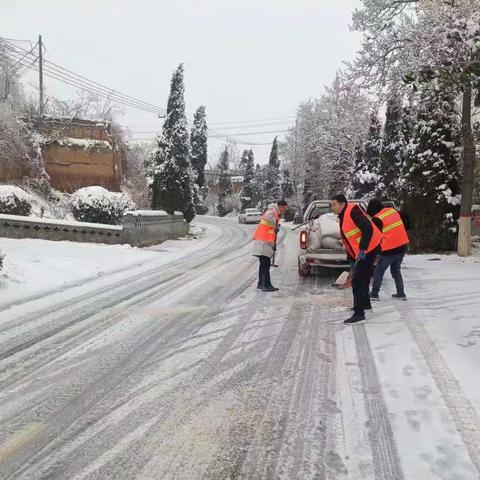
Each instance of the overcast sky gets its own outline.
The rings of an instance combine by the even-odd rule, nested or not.
[[[185,63],[185,76],[187,113],[190,119],[198,105],[206,104],[209,123],[255,121],[280,117],[283,123],[231,130],[233,135],[253,131],[285,130],[300,101],[320,95],[324,85],[330,84],[343,60],[351,60],[359,47],[359,35],[348,31],[352,11],[358,0],[24,0],[0,0],[1,35],[9,38],[34,40],[42,33],[46,49],[46,58],[79,74],[125,93],[161,107],[166,107],[171,74],[180,62]],[[119,121],[139,131],[153,131],[160,122],[153,114],[127,109]],[[56,95],[67,96],[71,91],[54,80],[46,79],[47,89]],[[264,164],[268,159],[269,147],[253,146],[257,161]],[[247,140],[260,143],[271,142],[275,133],[242,137]],[[221,147],[221,140],[210,140],[210,154],[215,154]],[[25,81],[33,81],[35,77],[26,76]],[[229,124],[215,126],[223,129]],[[152,134],[136,134],[140,137]],[[239,144],[239,150],[247,147]]]

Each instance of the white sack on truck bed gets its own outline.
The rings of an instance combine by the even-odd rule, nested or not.
[[[328,249],[333,249],[340,248],[341,244],[341,239],[339,223],[337,215],[331,213],[327,213],[322,215],[311,223],[311,227],[309,233],[308,245],[310,250],[315,250],[323,248]]]

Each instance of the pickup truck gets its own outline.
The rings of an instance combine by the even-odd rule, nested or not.
[[[326,200],[315,200],[307,207],[303,218],[304,224],[299,230],[298,274],[303,277],[309,276],[314,268],[321,273],[327,271],[324,269],[348,269],[349,265],[346,257],[346,253],[341,240],[338,216],[331,212],[330,201]]]
[[[303,223],[299,233],[298,274],[303,277],[309,276],[315,268],[321,274],[333,269],[338,269],[349,270],[349,265],[346,256],[346,252],[341,239],[338,216],[332,213],[330,207],[330,201],[326,200],[315,200],[309,205],[304,214]],[[348,201],[358,204],[365,210],[367,201],[357,200]],[[387,200],[382,202],[385,207],[391,207],[396,208],[395,203]]]

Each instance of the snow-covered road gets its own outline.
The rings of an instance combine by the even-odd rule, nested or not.
[[[29,480],[238,479],[374,479],[471,480],[480,478],[480,394],[477,365],[480,358],[480,264],[445,260],[430,262],[428,257],[410,257],[406,268],[409,302],[395,303],[388,299],[392,282],[386,281],[386,293],[365,326],[345,327],[342,322],[350,305],[350,292],[331,290],[331,279],[297,277],[296,266],[296,236],[290,233],[281,247],[273,279],[280,292],[268,295],[255,290],[257,262],[250,254],[251,227],[226,220],[203,217],[197,221],[206,229],[206,237],[157,258],[153,257],[95,279],[77,283],[49,295],[0,310],[0,478]]]

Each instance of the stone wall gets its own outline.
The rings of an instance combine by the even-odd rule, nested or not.
[[[9,215],[0,215],[0,237],[13,238],[31,238],[57,241],[64,240],[68,241],[113,244],[129,244],[133,246],[145,246],[160,243],[166,240],[185,236],[189,230],[189,225],[184,219],[182,214],[169,215],[163,212],[146,211],[126,212],[122,226],[115,226],[82,222],[76,222],[55,220]]]
[[[141,246],[160,243],[168,239],[182,237],[188,233],[189,229],[189,225],[184,219],[182,213],[176,211],[174,215],[145,210],[145,211],[128,212],[124,215],[123,222],[123,227],[126,240],[128,244]]]

